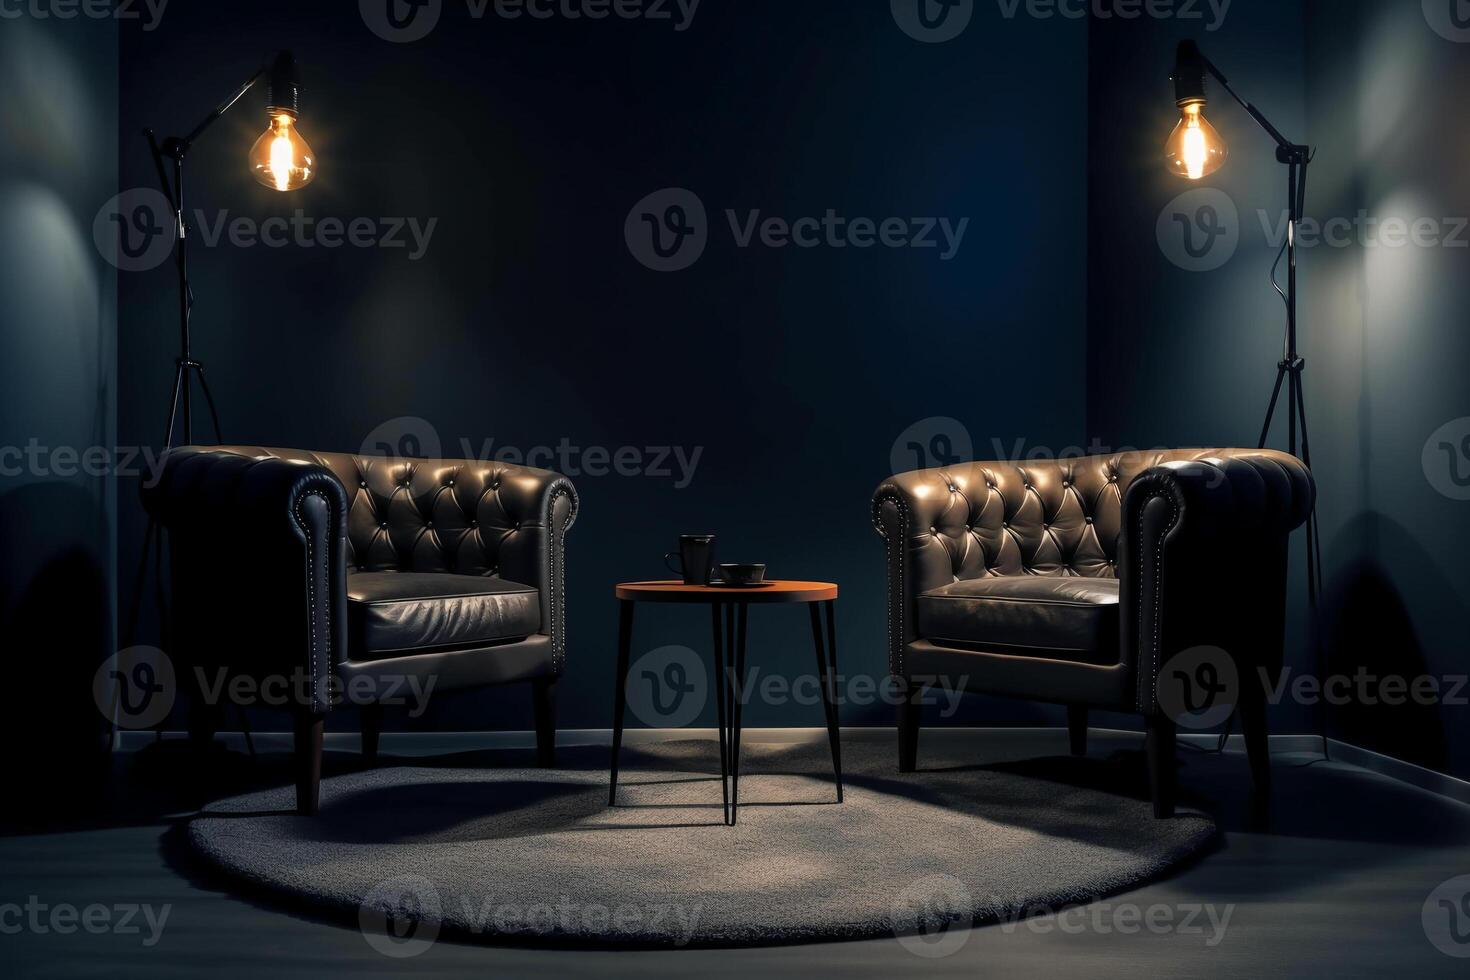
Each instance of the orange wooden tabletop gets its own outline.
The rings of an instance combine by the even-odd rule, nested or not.
[[[777,603],[812,602],[835,600],[838,595],[838,586],[833,583],[804,581],[772,580],[759,587],[732,587],[689,585],[677,580],[618,583],[614,589],[617,599],[654,602],[710,603],[715,602]]]

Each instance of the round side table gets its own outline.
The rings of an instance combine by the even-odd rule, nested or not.
[[[776,580],[757,587],[690,586],[678,581],[619,582],[614,589],[620,608],[609,804],[615,806],[620,752],[623,734],[635,604],[640,603],[708,604],[711,611],[716,704],[718,717],[722,799],[725,824],[735,825],[738,815],[738,783],[742,709],[745,698],[747,614],[750,606],[795,603],[808,604],[823,705],[833,763],[837,802],[842,803],[841,756],[834,682],[836,663],[834,608],[839,588],[833,583]],[[824,640],[819,605],[825,614],[826,635]]]

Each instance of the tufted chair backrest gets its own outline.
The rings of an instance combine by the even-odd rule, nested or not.
[[[1153,466],[1175,462],[1252,457],[1270,459],[1283,455],[1270,450],[1189,449],[1183,450],[1134,451],[1088,457],[1018,461],[978,461],[900,474],[888,481],[906,490],[915,510],[911,520],[921,536],[926,528],[932,540],[920,550],[944,549],[954,579],[970,579],[988,575],[1028,575],[1115,577],[1123,497],[1133,479]]]
[[[472,575],[498,575],[526,582],[538,548],[545,548],[547,515],[540,513],[547,481],[561,477],[547,471],[494,461],[409,459],[243,446],[209,447],[254,457],[271,457],[319,464],[330,470],[343,485],[348,499],[346,563],[349,571],[385,571],[442,572]]]

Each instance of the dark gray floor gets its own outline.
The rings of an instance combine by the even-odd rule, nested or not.
[[[268,757],[255,766],[236,754],[219,753],[202,771],[183,767],[173,748],[120,758],[110,815],[89,825],[13,833],[0,839],[0,906],[34,899],[48,906],[37,929],[27,913],[0,908],[0,958],[13,976],[195,977],[208,974],[261,977],[357,975],[592,976],[892,976],[1197,977],[1240,976],[1465,976],[1470,960],[1453,959],[1430,944],[1420,914],[1429,892],[1446,879],[1470,873],[1470,809],[1353,767],[1311,762],[1311,756],[1278,757],[1276,790],[1267,813],[1251,803],[1243,758],[1181,751],[1182,779],[1196,804],[1213,811],[1225,832],[1223,847],[1171,878],[1064,915],[966,931],[943,938],[958,949],[944,957],[924,958],[899,939],[765,949],[626,952],[485,947],[440,941],[417,958],[393,960],[375,951],[351,924],[319,920],[235,896],[177,846],[171,818],[206,798],[282,779],[281,759]],[[969,735],[978,761],[996,762],[1060,753],[1064,735]],[[1112,758],[1121,783],[1138,792],[1141,767],[1134,739],[1094,736],[1092,755]],[[100,928],[103,912],[84,908],[96,904],[115,922],[127,905],[169,909],[156,944],[142,913],[134,917],[135,934]],[[61,933],[49,923],[50,910],[70,905],[93,917],[94,928]],[[332,753],[328,773],[356,765],[352,755]],[[443,761],[506,761],[488,754]],[[594,765],[601,750],[588,750],[575,758]],[[1228,914],[1223,933],[1207,916]]]

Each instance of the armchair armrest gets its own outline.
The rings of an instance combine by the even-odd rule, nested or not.
[[[498,552],[500,577],[537,588],[540,593],[543,632],[550,636],[553,650],[553,671],[558,677],[565,668],[566,605],[565,568],[565,536],[577,517],[579,498],[570,480],[556,472],[506,464],[499,469],[499,499],[507,516],[514,521],[517,533],[508,537]]]
[[[148,515],[169,531],[173,608],[171,654],[189,668],[223,667],[256,675],[278,675],[290,681],[292,693],[314,714],[330,708],[332,668],[346,650],[345,570],[347,501],[342,485],[325,466],[186,446],[166,453],[158,480],[141,491]]]
[[[1134,479],[1124,494],[1118,568],[1120,583],[1120,648],[1123,659],[1136,665],[1137,709],[1145,715],[1158,713],[1157,684],[1160,667],[1174,655],[1193,646],[1208,645],[1226,650],[1240,671],[1280,665],[1282,645],[1288,536],[1310,516],[1316,491],[1310,472],[1298,459],[1278,451],[1234,451],[1207,459],[1166,463],[1150,468]]]
[[[887,588],[887,644],[891,674],[906,677],[905,653],[907,645],[915,639],[915,598],[923,592],[953,582],[952,557],[942,541],[931,533],[944,511],[954,505],[949,482],[941,470],[927,469],[898,474],[883,482],[876,490],[872,502],[873,524],[885,543]]]

